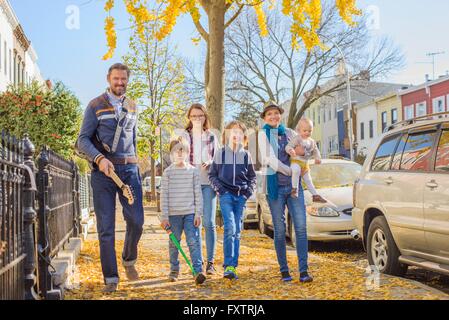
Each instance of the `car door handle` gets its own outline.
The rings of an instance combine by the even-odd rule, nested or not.
[[[385,178],[385,183],[388,185],[390,185],[394,182],[392,178],[390,177],[386,179]]]
[[[434,189],[438,187],[438,184],[434,181],[436,180],[431,180],[430,182],[426,183],[426,186],[431,189]]]

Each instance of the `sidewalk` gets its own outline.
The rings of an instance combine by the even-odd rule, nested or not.
[[[222,278],[222,230],[218,229],[217,264],[218,275],[209,276],[205,284],[201,286],[196,286],[185,262],[181,260],[181,274],[178,282],[171,283],[166,280],[169,271],[168,252],[168,236],[160,227],[155,208],[145,208],[145,219],[144,232],[139,247],[139,259],[136,267],[139,271],[141,280],[134,282],[128,282],[125,277],[123,267],[119,264],[121,279],[119,291],[110,295],[104,295],[100,292],[103,287],[96,229],[94,225],[84,245],[78,263],[78,275],[79,287],[66,294],[66,299],[168,299],[172,300],[201,299],[282,299],[369,299],[394,300],[449,299],[449,296],[437,290],[411,280],[380,275],[377,287],[375,277],[370,275],[362,268],[353,263],[337,261],[314,254],[309,254],[309,268],[316,281],[306,284],[299,283],[298,277],[296,253],[292,247],[288,251],[288,259],[294,280],[290,283],[282,283],[279,278],[278,266],[272,239],[253,230],[245,230],[242,237],[238,272],[240,279],[232,282]],[[120,257],[126,228],[120,208],[117,212],[116,239],[117,256]],[[188,252],[183,238],[182,244],[187,254]]]

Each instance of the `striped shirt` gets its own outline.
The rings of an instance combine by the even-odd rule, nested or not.
[[[202,193],[200,179],[199,170],[188,163],[185,168],[178,168],[174,163],[164,170],[161,183],[161,220],[168,220],[168,216],[195,214],[195,217],[201,217],[203,212],[202,205]]]

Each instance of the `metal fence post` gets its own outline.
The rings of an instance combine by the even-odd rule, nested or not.
[[[26,255],[25,264],[25,298],[28,300],[35,300],[39,299],[36,288],[37,284],[36,273],[37,275],[37,253],[36,230],[37,215],[35,209],[35,192],[38,191],[34,189],[30,179],[34,179],[35,171],[35,165],[33,159],[35,148],[33,144],[30,140],[27,133],[22,141],[24,150],[24,160],[23,164],[28,167],[33,175],[33,178],[29,174],[25,174],[25,183],[23,192],[24,218],[24,246]]]
[[[49,163],[49,156],[47,147],[44,146],[38,158],[38,200],[39,204],[38,217],[39,225],[38,246],[39,262],[38,266],[39,270],[39,285],[42,296],[46,298],[47,296],[47,292],[51,290],[52,286],[51,281],[51,275],[48,270],[50,262],[49,251],[50,253],[50,244],[48,238],[48,234],[47,219],[50,212],[49,204],[48,202],[49,172],[47,167]]]
[[[75,162],[73,160],[71,161],[73,177],[72,184],[73,209],[73,216],[74,232],[73,236],[78,237],[81,231],[81,214],[80,203],[79,184],[79,180],[80,178],[78,172],[78,168]]]

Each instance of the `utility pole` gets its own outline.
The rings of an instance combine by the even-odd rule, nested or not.
[[[435,58],[437,55],[441,55],[446,53],[443,51],[440,52],[435,52],[427,53],[426,55],[430,57],[431,57],[432,61],[433,73],[433,77],[432,81],[433,80],[437,79],[435,77]]]
[[[344,65],[346,78],[347,96],[348,104],[347,112],[348,122],[348,135],[350,147],[350,158],[353,162],[355,158],[354,151],[355,141],[353,125],[353,116],[352,118],[353,112],[352,98],[351,89],[351,78],[346,58],[340,46],[331,38],[324,35],[320,35],[320,37],[333,44],[338,51],[340,55]]]

